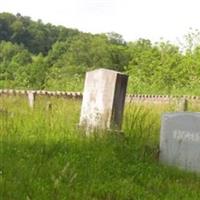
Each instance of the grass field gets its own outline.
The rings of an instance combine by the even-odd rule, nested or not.
[[[161,112],[174,110],[173,105],[169,106],[155,105],[126,105],[123,127],[124,135],[117,135],[113,133],[96,135],[89,137],[85,137],[82,131],[77,128],[79,118],[80,106],[80,102],[70,100],[53,98],[49,99],[42,97],[38,98],[34,110],[31,110],[28,106],[26,98],[20,97],[0,97],[0,200],[96,200],[140,200],[144,199],[181,200],[200,200],[200,176],[195,174],[181,171],[175,168],[161,165],[158,160],[160,121]],[[47,101],[51,101],[52,105],[52,109],[47,111],[46,107]],[[199,107],[191,107],[190,109],[197,110]]]

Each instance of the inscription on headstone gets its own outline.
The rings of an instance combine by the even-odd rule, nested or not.
[[[200,113],[184,112],[179,112],[177,113],[167,113],[163,115],[162,120],[161,128],[160,143],[160,161],[163,163],[181,168],[189,171],[200,172]]]
[[[85,128],[89,132],[95,129],[121,129],[122,118],[124,106],[126,91],[127,86],[128,76],[116,71],[105,69],[96,69],[98,70],[91,71],[86,73],[86,76],[84,89],[82,105],[80,121],[79,125]]]

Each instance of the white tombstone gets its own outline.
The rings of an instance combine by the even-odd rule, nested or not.
[[[85,83],[83,95],[82,106],[79,126],[86,128],[86,133],[97,129],[114,129],[120,130],[121,128],[122,118],[124,107],[125,98],[128,78],[128,76],[119,72],[111,70],[105,69],[96,69],[98,70],[91,71],[86,73]]]
[[[36,93],[33,91],[28,91],[27,96],[28,94],[28,99],[30,108],[33,108],[34,106],[35,99],[36,97]]]
[[[162,120],[161,126],[160,145],[160,161],[165,164],[178,167],[186,170],[196,172],[200,172],[200,113],[184,112],[179,112],[175,113],[167,113],[163,115]]]

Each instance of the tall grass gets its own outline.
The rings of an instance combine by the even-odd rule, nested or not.
[[[80,101],[53,98],[49,99],[42,97],[37,98],[35,107],[33,110],[28,107],[27,99],[22,97],[0,97],[0,135],[0,199],[5,200],[62,200],[67,199],[95,200],[152,199],[200,199],[200,177],[194,174],[183,172],[175,168],[167,167],[159,164],[158,159],[159,148],[158,150],[160,125],[160,116],[162,112],[173,110],[173,106],[153,105],[141,105],[127,104],[125,109],[123,125],[123,135],[117,135],[114,133],[109,133],[99,137],[95,135],[91,137],[85,137],[78,128],[78,124],[80,109]],[[52,109],[46,110],[48,100],[52,105]]]

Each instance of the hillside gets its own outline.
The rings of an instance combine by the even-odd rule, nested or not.
[[[0,13],[0,88],[23,88],[42,89],[73,90],[75,91],[82,90],[85,71],[101,67],[121,71],[129,75],[129,84],[128,91],[134,93],[174,94],[191,94],[200,95],[199,85],[200,81],[200,54],[199,41],[200,35],[198,30],[190,31],[185,37],[184,53],[181,51],[182,47],[177,46],[168,42],[162,41],[154,43],[147,39],[141,39],[131,42],[126,42],[118,33],[91,34],[68,28],[61,26],[55,26],[49,23],[45,24],[40,20],[34,21],[29,17],[19,14],[15,15],[8,13]]]

